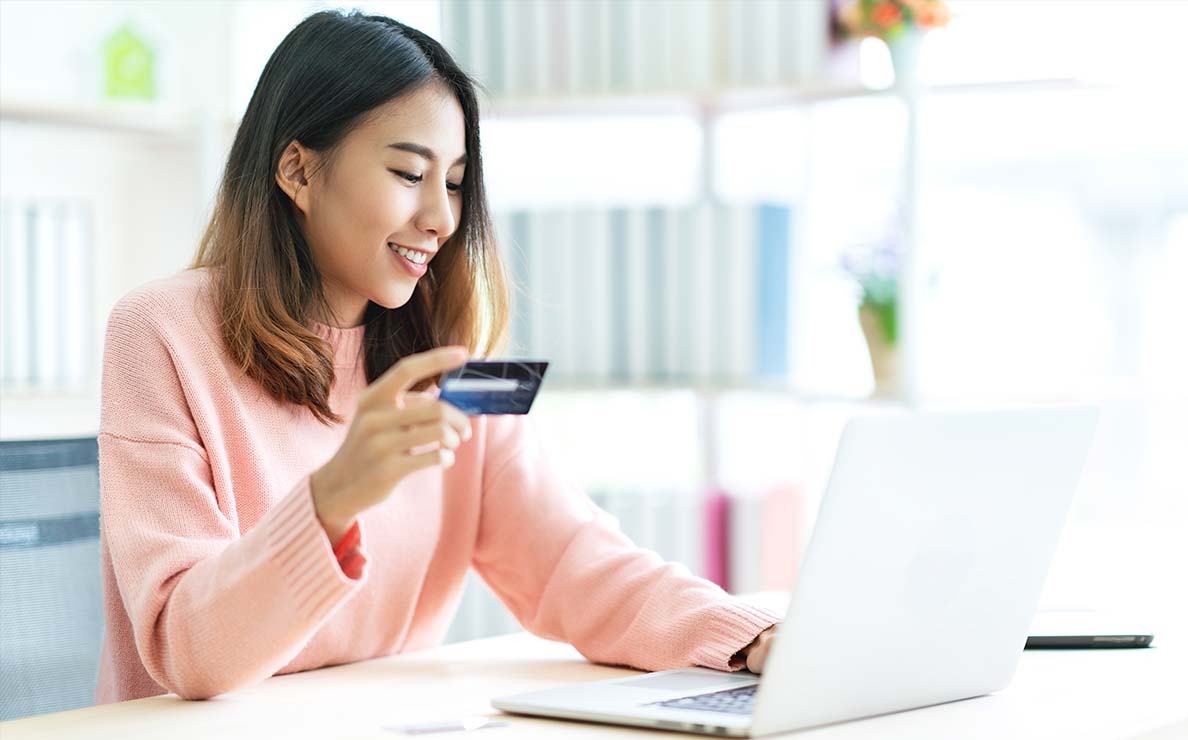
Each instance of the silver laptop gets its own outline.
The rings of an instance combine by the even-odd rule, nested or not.
[[[1022,653],[1047,570],[1091,444],[1098,412],[1084,406],[971,412],[901,412],[855,418],[847,424],[789,607],[761,676],[693,668],[568,686],[494,699],[494,706],[506,712],[732,736],[758,736],[926,706],[992,693],[1008,685]]]

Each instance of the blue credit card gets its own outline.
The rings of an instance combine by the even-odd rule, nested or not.
[[[538,392],[549,363],[545,361],[501,361],[474,360],[443,375],[440,384],[441,389],[439,399],[447,401],[469,415],[527,414]]]

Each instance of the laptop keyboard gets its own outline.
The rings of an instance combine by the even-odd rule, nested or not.
[[[748,715],[752,713],[752,709],[758,686],[758,684],[749,686],[653,703],[653,705],[682,709],[729,713],[734,714]]]

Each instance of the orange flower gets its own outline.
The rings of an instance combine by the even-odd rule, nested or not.
[[[887,29],[898,23],[902,20],[902,14],[898,6],[893,2],[887,0],[874,6],[871,12],[871,18],[874,23],[881,28]]]
[[[920,26],[926,28],[933,28],[945,26],[951,18],[951,14],[946,6],[941,3],[932,3],[922,7],[916,11],[915,16],[916,23]]]

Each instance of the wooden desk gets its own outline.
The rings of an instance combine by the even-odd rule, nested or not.
[[[429,650],[269,679],[262,684],[198,703],[165,696],[34,717],[0,724],[0,740],[106,738],[117,740],[152,738],[280,739],[389,738],[414,737],[384,728],[399,723],[448,719],[474,714],[494,714],[488,698],[502,694],[539,689],[566,683],[633,675],[632,671],[589,664],[571,647],[522,633],[444,646]],[[1141,737],[1151,740],[1188,739],[1188,654],[1175,645],[1141,650],[1027,651],[1012,685],[1000,694],[786,735],[805,740],[872,738],[961,738],[965,740],[1015,738],[1092,740]],[[430,738],[474,737],[480,740],[519,738],[694,737],[675,733],[507,716],[508,726],[467,733],[457,732],[415,736]]]

